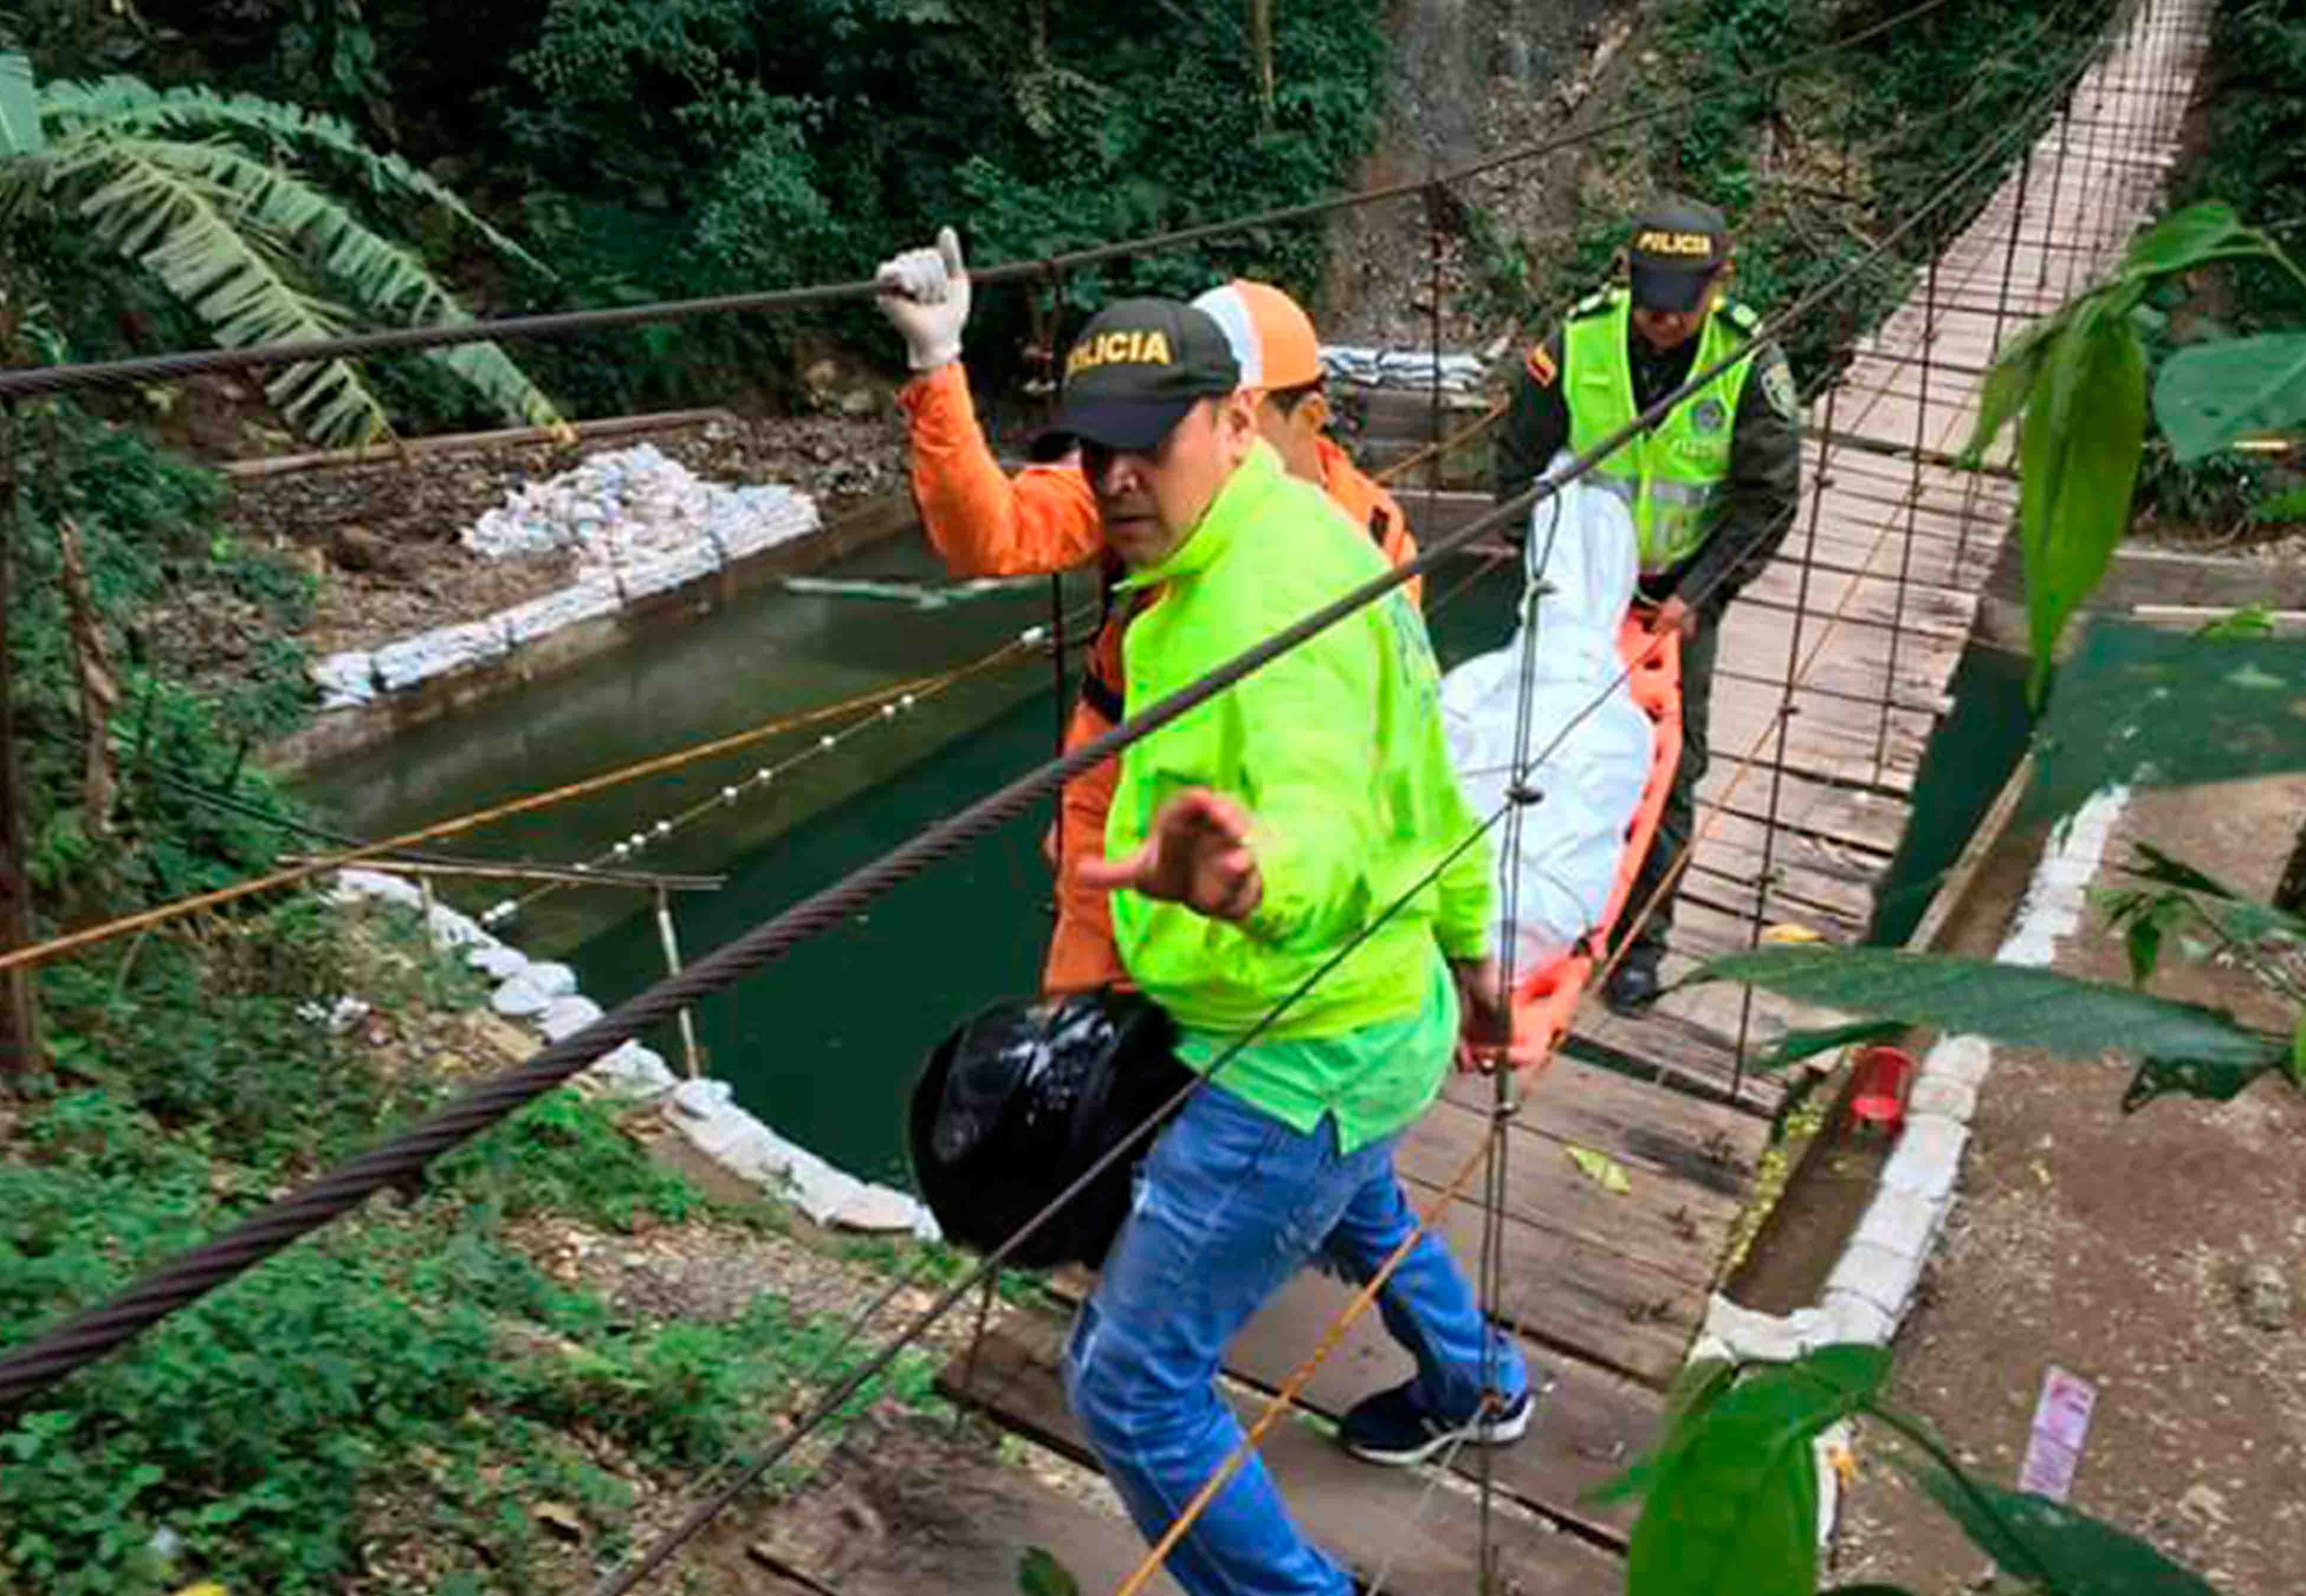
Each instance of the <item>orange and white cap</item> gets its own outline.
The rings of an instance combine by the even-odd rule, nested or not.
[[[1323,375],[1314,329],[1307,314],[1290,296],[1269,285],[1239,278],[1201,294],[1191,303],[1214,320],[1225,334],[1241,370],[1242,388],[1268,390],[1293,388],[1320,380]]]

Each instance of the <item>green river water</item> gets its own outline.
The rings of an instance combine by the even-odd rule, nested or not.
[[[301,789],[350,831],[382,835],[974,658],[1047,617],[1043,581],[937,608],[764,589],[736,604],[316,772]],[[708,1072],[730,1080],[739,1102],[783,1133],[858,1174],[905,1184],[901,1106],[910,1079],[933,1042],[977,1006],[1033,988],[1048,923],[1049,880],[1038,845],[1050,812],[1045,805],[693,1011]],[[1049,756],[1055,722],[1046,661],[1019,663],[943,694],[644,852],[637,866],[727,875],[723,889],[677,897],[675,916],[685,951],[714,947]],[[1914,829],[1893,875],[1876,935],[1901,935],[2016,759],[2025,724],[2010,713],[2009,683],[1983,655],[1957,687],[1965,696],[1933,750]],[[807,745],[813,730],[672,777],[654,779],[458,840],[458,849],[494,857],[577,860]],[[573,964],[585,994],[611,1007],[665,974],[657,928],[642,893],[588,887],[553,893],[531,906],[505,935],[533,955]],[[1502,571],[1464,587],[1431,620],[1444,667],[1506,639],[1516,586]],[[908,536],[852,556],[820,576],[933,580],[935,562]],[[508,893],[493,883],[443,894],[472,912]],[[1428,601],[1450,593],[1473,568],[1465,565],[1428,576]],[[670,1026],[651,1040],[679,1069],[679,1037]]]

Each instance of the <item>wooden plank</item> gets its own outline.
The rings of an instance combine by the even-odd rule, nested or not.
[[[1015,1596],[1020,1559],[1029,1548],[1045,1548],[1089,1591],[1112,1591],[1134,1569],[1144,1545],[1127,1518],[1067,1497],[1016,1465],[1001,1464],[978,1447],[952,1442],[915,1423],[895,1437],[884,1433],[868,1447],[841,1447],[800,1493],[740,1533],[747,1551],[722,1553],[732,1566],[739,1556],[752,1565],[743,1588],[789,1596],[833,1591],[842,1596],[916,1596],[927,1591],[966,1596]],[[1164,1596],[1181,1596],[1180,1586],[1164,1571],[1145,1587]]]
[[[1454,1491],[1429,1490],[1423,1472],[1371,1467],[1351,1458],[1303,1424],[1285,1420],[1269,1430],[1260,1450],[1306,1533],[1366,1581],[1385,1573],[1387,1588],[1410,1593],[1465,1592],[1477,1582],[1473,1560],[1479,1540],[1478,1508]],[[1012,1314],[986,1336],[979,1356],[979,1371],[1002,1392],[996,1415],[1004,1424],[1085,1464],[1096,1464],[1065,1405],[1054,1360],[1055,1343],[1044,1324]],[[1503,1511],[1492,1516],[1494,1542],[1525,1596],[1590,1596],[1622,1583],[1622,1566],[1606,1552],[1531,1514]],[[1263,1404],[1235,1390],[1227,1398],[1245,1422]]]
[[[1714,758],[1730,764],[1748,764],[1764,772],[1779,764],[1822,779],[1903,792],[1912,788],[1936,717],[1893,709],[1887,715],[1886,738],[1876,743],[1883,717],[1854,701],[1798,692],[1795,714],[1786,725],[1781,758],[1778,736],[1779,713],[1784,696],[1745,680],[1718,682],[1712,700],[1710,732]]]
[[[1910,807],[1905,799],[1830,782],[1801,772],[1754,768],[1738,781],[1735,755],[1716,758],[1697,786],[1701,828],[1707,810],[1726,804],[1730,812],[1764,824],[1771,821],[1772,782],[1777,785],[1776,825],[1816,839],[1829,849],[1838,846],[1855,850],[1849,857],[1893,853],[1904,833]]]
[[[1550,1515],[1620,1540],[1636,1511],[1633,1505],[1597,1506],[1584,1501],[1586,1493],[1610,1479],[1654,1442],[1662,1429],[1663,1401],[1657,1392],[1574,1357],[1524,1345],[1535,1381],[1550,1377],[1552,1382],[1523,1440],[1489,1454],[1498,1486]],[[1302,1274],[1235,1340],[1228,1353],[1228,1370],[1268,1392],[1281,1388],[1351,1301],[1354,1291],[1337,1279]],[[1299,1394],[1302,1405],[1338,1419],[1358,1401],[1414,1378],[1414,1361],[1370,1310],[1356,1320]],[[1481,1462],[1471,1451],[1459,1454],[1455,1467],[1460,1475],[1476,1477]],[[1543,1290],[1542,1281],[1519,1283],[1531,1291]]]
[[[1717,654],[1717,675],[1738,675],[1772,685],[1785,682],[1789,654],[1798,672],[1822,644],[1824,651],[1808,670],[1806,683],[1831,685],[1871,701],[1883,696],[1884,685],[1894,681],[1900,693],[1941,694],[1959,665],[1963,644],[1944,637],[1900,636],[1892,661],[1892,633],[1886,628],[1828,624],[1828,613],[1814,610],[1803,619],[1798,637],[1791,611],[1748,603],[1741,600],[1732,604],[1722,619]]]
[[[1844,624],[1868,625],[1966,642],[1976,610],[1976,597],[1928,587],[1900,594],[1893,564],[1883,575],[1856,574],[1849,568],[1813,568],[1806,594],[1801,589],[1799,559],[1781,557],[1755,576],[1736,601],[1740,604],[1764,603],[1791,611],[1798,602],[1806,602],[1809,615],[1819,618],[1840,613]]]
[[[1738,1208],[1737,1198],[1653,1167],[1627,1167],[1627,1192],[1614,1195],[1577,1170],[1562,1142],[1513,1126],[1508,1129],[1506,1214],[1536,1230],[1578,1239],[1593,1248],[1593,1259],[1606,1267],[1619,1259],[1634,1261],[1702,1293],[1711,1284]],[[1446,1101],[1437,1105],[1405,1131],[1396,1161],[1403,1179],[1441,1190],[1470,1156],[1478,1155],[1489,1133],[1489,1116]],[[1460,1260],[1471,1266],[1479,1260],[1473,1253]]]
[[[1539,1135],[1604,1151],[1635,1171],[1646,1169],[1679,1175],[1726,1199],[1742,1200],[1767,1139],[1767,1128],[1751,1116],[1562,1055],[1528,1092],[1518,1122]],[[1453,1074],[1444,1087],[1444,1098],[1477,1114],[1486,1113],[1492,1085],[1487,1077]]]

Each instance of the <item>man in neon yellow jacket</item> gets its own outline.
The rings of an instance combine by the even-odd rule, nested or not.
[[[1116,944],[1132,980],[1178,1022],[1183,1062],[1209,1076],[1148,1155],[1134,1205],[1067,1343],[1068,1399],[1141,1532],[1155,1540],[1227,1458],[1242,1433],[1212,1387],[1226,1344],[1271,1293],[1314,1258],[1366,1282],[1415,1227],[1391,1161],[1397,1139],[1436,1095],[1460,1038],[1501,1043],[1510,1024],[1487,944],[1492,855],[1449,767],[1437,705],[1438,675],[1422,620],[1398,591],[1354,613],[1123,753],[1103,857],[1076,866],[1083,882],[1112,892]],[[1203,312],[1170,301],[1117,303],[1091,321],[1068,355],[1058,431],[1078,442],[1106,541],[1153,597],[1123,641],[1124,704],[1133,713],[1388,569],[1382,555],[1318,489],[1291,478],[1256,428],[1222,330]],[[1347,1449],[1371,1462],[1413,1464],[1457,1441],[1499,1444],[1524,1433],[1533,1404],[1529,1372],[1513,1341],[1490,1328],[1448,1249],[1430,1235],[1413,1247],[1379,1296],[1385,1324],[1417,1361],[1417,1378],[1359,1404],[1341,1426]],[[1179,1541],[1168,1569],[1193,1594],[1350,1592],[1346,1572],[1301,1536],[1253,1455]]]

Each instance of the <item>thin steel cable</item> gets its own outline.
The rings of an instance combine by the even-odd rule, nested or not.
[[[798,769],[832,754],[875,726],[889,723],[969,679],[949,671],[940,677],[914,679],[918,685],[892,699],[884,699],[876,710],[775,763],[756,768],[752,773],[636,832],[632,836],[596,855],[579,868],[603,868],[687,829],[707,815],[734,806],[748,789],[768,789]],[[510,900],[510,918],[555,892],[580,887],[583,883],[564,881],[543,883]],[[1035,628],[1002,645],[979,661],[1021,648],[1034,648]],[[1058,611],[1054,636],[1062,670],[1065,616]],[[1093,605],[1076,609],[1075,619],[1092,612]]]
[[[132,385],[176,379],[214,370],[258,369],[318,360],[343,359],[496,340],[560,337],[715,314],[753,314],[795,310],[874,297],[878,287],[867,279],[580,312],[543,313],[230,349],[218,349],[0,372],[0,399],[35,397],[90,387]],[[971,271],[973,282],[994,283],[1020,280],[1299,221],[1411,196],[1426,188],[1422,178],[1038,259],[1007,262]],[[1539,141],[1439,175],[1442,182],[1458,182],[1582,144],[1804,68],[1868,41],[1946,5],[1951,0],[1922,0],[1919,4],[1810,52],[1740,75],[1711,90],[1597,124],[1577,132]]]
[[[1389,1260],[1388,1269],[1339,1313],[1324,1333],[1311,1358],[1285,1386],[1268,1399],[1254,1427],[1244,1437],[1243,1442],[1237,1445],[1208,1486],[1195,1497],[1119,1591],[1118,1596],[1133,1596],[1164,1559],[1220,1487],[1240,1465],[1243,1455],[1302,1385],[1339,1341],[1351,1324],[1365,1312],[1375,1296],[1375,1288],[1430,1225],[1438,1221],[1439,1212],[1446,1208],[1472,1171],[1473,1165],[1488,1153],[1486,1139],[1435,1205],[1434,1210]],[[1649,917],[1682,871],[1696,844],[1711,828],[1711,821],[1678,854],[1658,885],[1641,907],[1636,924]],[[1804,676],[1822,655],[1824,642],[1858,589],[1858,579],[1853,577],[1846,589],[1841,605],[1803,667]],[[1608,960],[1595,982],[1588,982],[1587,993],[1599,989],[1621,960],[1630,942],[1621,942],[1618,952]],[[1769,732],[1766,726],[1762,736],[1756,738],[1735,773],[1730,790],[1741,781]],[[1567,731],[1602,700],[1597,699],[1558,733],[1549,749],[1559,747]],[[1881,542],[1885,542],[1894,526],[1885,525],[1876,538],[1876,554]],[[2007,134],[1987,148],[1989,151],[2009,141]],[[1909,222],[1909,226],[1930,213],[1927,209]],[[1717,822],[1723,810],[1717,807],[1712,820]],[[1816,295],[1805,296],[1805,304]],[[1626,678],[1622,674],[1617,680],[1621,683]]]
[[[458,815],[328,858],[278,870],[233,885],[179,900],[0,953],[0,972],[47,961],[96,943],[300,882],[382,854],[400,852],[416,844],[474,830],[521,814],[549,807],[733,752],[747,746],[950,683],[952,679],[975,675],[1005,663],[1032,647],[1020,639],[952,671],[916,679],[775,719],[730,735],[646,759],[548,790]]]
[[[1412,559],[1363,584],[1070,754],[1030,772],[655,985],[585,1028],[463,1096],[415,1126],[270,1205],[217,1239],[164,1264],[119,1295],[0,1355],[0,1413],[114,1348],[380,1191],[415,1177],[430,1160],[557,1086],[622,1042],[762,967],[1017,815],[1069,780],[1181,717],[1278,656],[1423,573],[1448,555],[1551,497],[1744,357],[1739,350],[1697,371],[1552,477],[1503,502]],[[1764,325],[1758,337],[1769,337],[1810,310],[1838,285],[1839,279],[1810,291]],[[1883,236],[1851,271],[1888,250],[1954,192],[1951,190]],[[1548,754],[1624,680],[1622,675],[1558,732]],[[1989,159],[2007,136],[1979,150],[1973,165]],[[436,833],[393,840],[402,847]]]
[[[589,1596],[621,1596],[668,1560],[681,1546],[729,1506],[752,1481],[773,1466],[826,1417],[836,1411],[978,1284],[1000,1267],[1014,1250],[1116,1163],[1129,1156],[1199,1089],[1278,1020],[1490,831],[1502,814],[1501,809],[1476,826],[1422,875],[1222,1050],[1204,1071],[1187,1081],[1152,1113],[1121,1137],[1072,1182],[983,1259],[966,1276],[952,1284],[901,1334],[817,1403],[807,1418],[742,1472],[738,1479],[694,1508],[636,1561],[596,1583]],[[1108,733],[1077,752],[1086,753],[1115,735]]]
[[[1268,1401],[1259,1420],[1260,1427],[1268,1427],[1273,1419],[1317,1368],[1344,1334],[1374,1300],[1376,1289],[1379,1288],[1399,1259],[1447,1206],[1449,1194],[1445,1194],[1445,1200],[1435,1205],[1435,1212],[1411,1234],[1385,1268],[1332,1325],[1313,1356],[1289,1386]],[[689,1515],[653,1548],[643,1566],[631,1570],[628,1575],[617,1577],[596,1587],[591,1596],[620,1596],[648,1573],[669,1558],[680,1544],[698,1532],[731,1501],[747,1481],[741,1480],[713,1500],[702,1506]],[[1408,573],[1427,561],[1470,542],[1503,518],[1494,510],[1490,516],[1479,517],[1458,533],[1437,544],[1419,559],[1395,574],[1396,580],[1405,580]],[[1076,1183],[1076,1190],[1091,1180],[1124,1149],[1131,1147],[1149,1130],[1151,1125],[1182,1103],[1202,1081],[1198,1078],[1183,1088],[1153,1117],[1135,1130]],[[860,1373],[868,1378],[878,1365],[884,1365],[906,1342],[922,1333],[934,1319],[950,1308],[969,1286],[971,1281],[963,1281],[923,1315],[899,1342],[886,1349],[874,1365]],[[1652,914],[1665,892],[1678,877],[1691,850],[1710,831],[1721,811],[1717,809],[1715,815],[1698,832],[1667,872],[1664,879],[1638,910],[1636,923]],[[1234,1046],[1236,1050],[1277,1019],[1281,1011],[1293,1003],[1354,947],[1374,928],[1374,925],[1356,936],[1338,956],[1310,977],[1307,983],[1294,992]],[[1050,1212],[1071,1198],[1072,1189],[1055,1199],[1050,1209],[1037,1216],[986,1260],[986,1269],[991,1267],[1045,1221]],[[1140,1565],[1132,1582],[1122,1588],[1123,1596],[1144,1583],[1166,1555],[1166,1548],[1156,1548]],[[1684,386],[1684,390],[1678,390],[1660,401],[1660,407],[1668,408],[1719,372],[1711,370],[1694,375]],[[1571,729],[1590,713],[1594,705],[1590,705],[1569,721],[1558,732],[1546,751],[1539,755],[1536,763],[1542,764],[1567,736]],[[1499,511],[1520,508],[1523,501],[1533,507],[1550,494],[1544,494],[1542,484],[1498,508]],[[1255,1434],[1261,1433],[1261,1429],[1245,1436],[1243,1446],[1237,1447],[1229,1457],[1222,1473],[1226,1477],[1238,1468],[1246,1447],[1254,1444]],[[833,1394],[819,1404],[820,1411],[827,1411],[845,1401],[862,1382],[860,1378]],[[1830,636],[1833,626],[1858,590],[1858,581],[1854,576],[1847,588],[1833,621],[1829,621],[1826,632]],[[1168,1540],[1173,1541],[1188,1529],[1195,1511],[1190,1507],[1172,1527]],[[1610,958],[1597,975],[1596,984],[1604,983],[1623,955],[1624,950],[1622,945],[1617,954]],[[1737,777],[1733,777],[1731,791],[1735,790],[1736,782],[1758,753],[1762,739],[1757,738],[1742,761]],[[1779,324],[1804,310],[1822,294],[1812,294],[1780,319]],[[1818,644],[1803,666],[1804,677],[1822,655],[1824,638],[1823,635]],[[1628,665],[1603,693],[1604,699],[1629,677],[1634,666]],[[761,1460],[749,1472],[755,1475],[773,1465],[779,1452]],[[1451,1192],[1459,1188],[1471,1172],[1473,1161],[1470,1161],[1452,1184]],[[1564,474],[1562,481],[1573,480],[1592,466],[1589,459],[1582,466]],[[1505,810],[1501,809],[1482,824],[1475,837],[1485,832],[1503,815]],[[1596,458],[1605,455],[1623,440],[1607,440]],[[1879,542],[1885,540],[1893,527],[1885,524],[1877,539],[1877,550]],[[789,1438],[782,1449],[787,1450],[799,1438],[798,1435]],[[1388,917],[1398,907],[1398,902],[1387,910],[1378,923]],[[1476,1155],[1476,1161],[1488,1151],[1486,1140]],[[1894,233],[1890,239],[1877,248],[1885,248],[1895,237]],[[1469,838],[1460,848],[1470,845],[1476,839]],[[1440,866],[1437,866],[1427,880],[1439,873]],[[1412,892],[1423,890],[1421,882]],[[1212,1483],[1221,1486],[1223,1480],[1219,1479]],[[1379,585],[1389,586],[1396,583],[1387,582]],[[1589,985],[1589,991],[1594,989],[1594,985]]]
[[[1529,759],[1533,727],[1535,668],[1542,644],[1543,601],[1550,590],[1550,568],[1560,531],[1561,504],[1558,497],[1550,502],[1544,541],[1525,589],[1516,688],[1513,766],[1507,789],[1507,814],[1499,867],[1503,881],[1504,935],[1499,964],[1508,1012],[1517,992],[1523,832],[1528,810],[1541,797],[1530,785],[1535,771]],[[1494,1084],[1492,1113],[1486,1139],[1485,1200],[1480,1244],[1479,1295],[1484,1327],[1477,1427],[1489,1417],[1497,1383],[1499,1343],[1490,1323],[1503,1291],[1503,1219],[1507,1194],[1508,1121],[1519,1105],[1510,1028],[1505,1044],[1489,1061]],[[1486,1582],[1493,1572],[1492,1516],[1494,1488],[1492,1448],[1482,1447],[1480,1475],[1479,1566]]]

